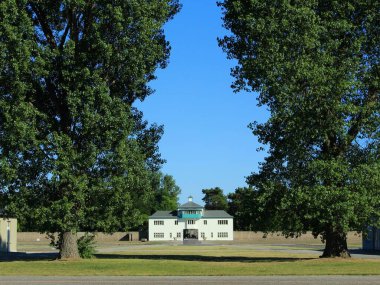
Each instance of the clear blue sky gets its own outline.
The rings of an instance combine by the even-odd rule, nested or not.
[[[180,203],[186,202],[189,195],[194,196],[194,201],[202,204],[202,189],[218,186],[223,189],[225,194],[232,192],[238,187],[246,186],[245,177],[258,168],[258,163],[263,160],[265,153],[255,151],[259,145],[247,125],[253,121],[265,121],[267,117],[267,110],[257,107],[256,94],[241,93],[235,94],[230,87],[233,79],[230,75],[230,68],[234,65],[233,61],[228,60],[217,43],[217,37],[221,37],[228,32],[222,28],[222,13],[214,0],[182,0],[183,7],[180,13],[165,26],[165,33],[172,47],[169,66],[165,69],[157,72],[158,79],[150,85],[157,91],[143,102],[136,105],[143,111],[146,119],[151,123],[155,122],[165,126],[165,133],[159,145],[162,156],[168,161],[163,167],[162,171],[173,176],[181,190]]]

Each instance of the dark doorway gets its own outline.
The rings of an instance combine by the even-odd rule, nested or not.
[[[198,229],[184,229],[183,233],[184,239],[194,239],[198,240]]]

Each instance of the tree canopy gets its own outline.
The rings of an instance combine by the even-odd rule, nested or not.
[[[162,126],[150,125],[142,119],[142,113],[131,106],[137,100],[142,100],[154,92],[147,84],[155,78],[154,72],[158,68],[165,68],[168,62],[170,48],[163,31],[163,25],[179,11],[180,6],[176,0],[151,0],[147,1],[125,0],[73,0],[49,1],[3,0],[0,4],[0,191],[6,194],[7,204],[5,208],[8,213],[15,213],[22,224],[33,223],[39,230],[62,233],[62,242],[61,257],[77,257],[75,245],[68,245],[66,241],[73,240],[70,236],[80,229],[110,231],[127,228],[141,222],[141,213],[152,201],[151,173],[158,170],[163,161],[158,152],[157,143],[163,132]]]
[[[365,231],[368,225],[379,224],[380,208],[380,10],[380,1],[322,1],[310,0],[304,1],[226,0],[219,3],[224,12],[224,25],[232,34],[218,41],[230,59],[236,59],[238,63],[231,71],[236,80],[233,85],[235,91],[245,90],[257,92],[259,105],[268,108],[271,117],[265,123],[251,123],[252,132],[258,137],[260,142],[268,146],[268,155],[257,173],[253,173],[247,181],[257,192],[258,212],[262,218],[271,217],[265,229],[270,230],[282,229],[284,234],[297,236],[310,229],[316,237],[320,235],[326,244],[323,256],[348,256],[346,234],[350,230]]]
[[[256,221],[256,200],[255,200],[257,193],[252,187],[238,187],[235,192],[227,194],[228,203],[228,207],[227,212],[234,217],[234,230],[240,231],[244,231],[251,230],[260,231],[262,227],[259,223],[260,219]]]
[[[216,188],[202,189],[202,193],[204,194],[204,198],[201,199],[205,202],[205,204],[204,208],[207,210],[227,210],[228,207],[227,198],[223,193],[222,189],[218,187],[214,187]]]
[[[153,188],[155,195],[155,201],[152,212],[160,210],[170,210],[174,211],[174,210],[178,209],[179,203],[179,197],[178,197],[181,192],[180,187],[176,183],[174,179],[171,175],[163,174],[160,172],[154,173],[155,177],[152,181],[154,182]]]

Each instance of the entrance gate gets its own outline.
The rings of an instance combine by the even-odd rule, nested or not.
[[[183,235],[184,239],[191,239],[198,240],[198,229],[184,229],[183,231]]]

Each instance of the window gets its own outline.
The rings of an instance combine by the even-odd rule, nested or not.
[[[194,210],[188,210],[184,212],[187,214],[200,214],[200,211]]]
[[[170,238],[172,238],[172,233],[170,233]]]
[[[218,225],[227,225],[228,224],[228,220],[218,220]]]
[[[177,238],[181,238],[181,232],[177,232]]]
[[[175,225],[178,225],[178,220],[175,220]]]
[[[164,221],[162,220],[155,220],[154,223],[154,225],[164,225]]]
[[[207,220],[204,220],[204,225],[207,225]]]
[[[195,224],[195,220],[189,220],[188,219],[187,224],[191,225],[189,224]]]
[[[205,238],[205,233],[203,232],[201,232],[201,238],[205,239],[203,238]]]
[[[154,238],[164,238],[164,233],[154,233]]]
[[[213,238],[213,232],[211,232],[211,238]]]
[[[228,232],[218,232],[218,238],[228,238]]]

